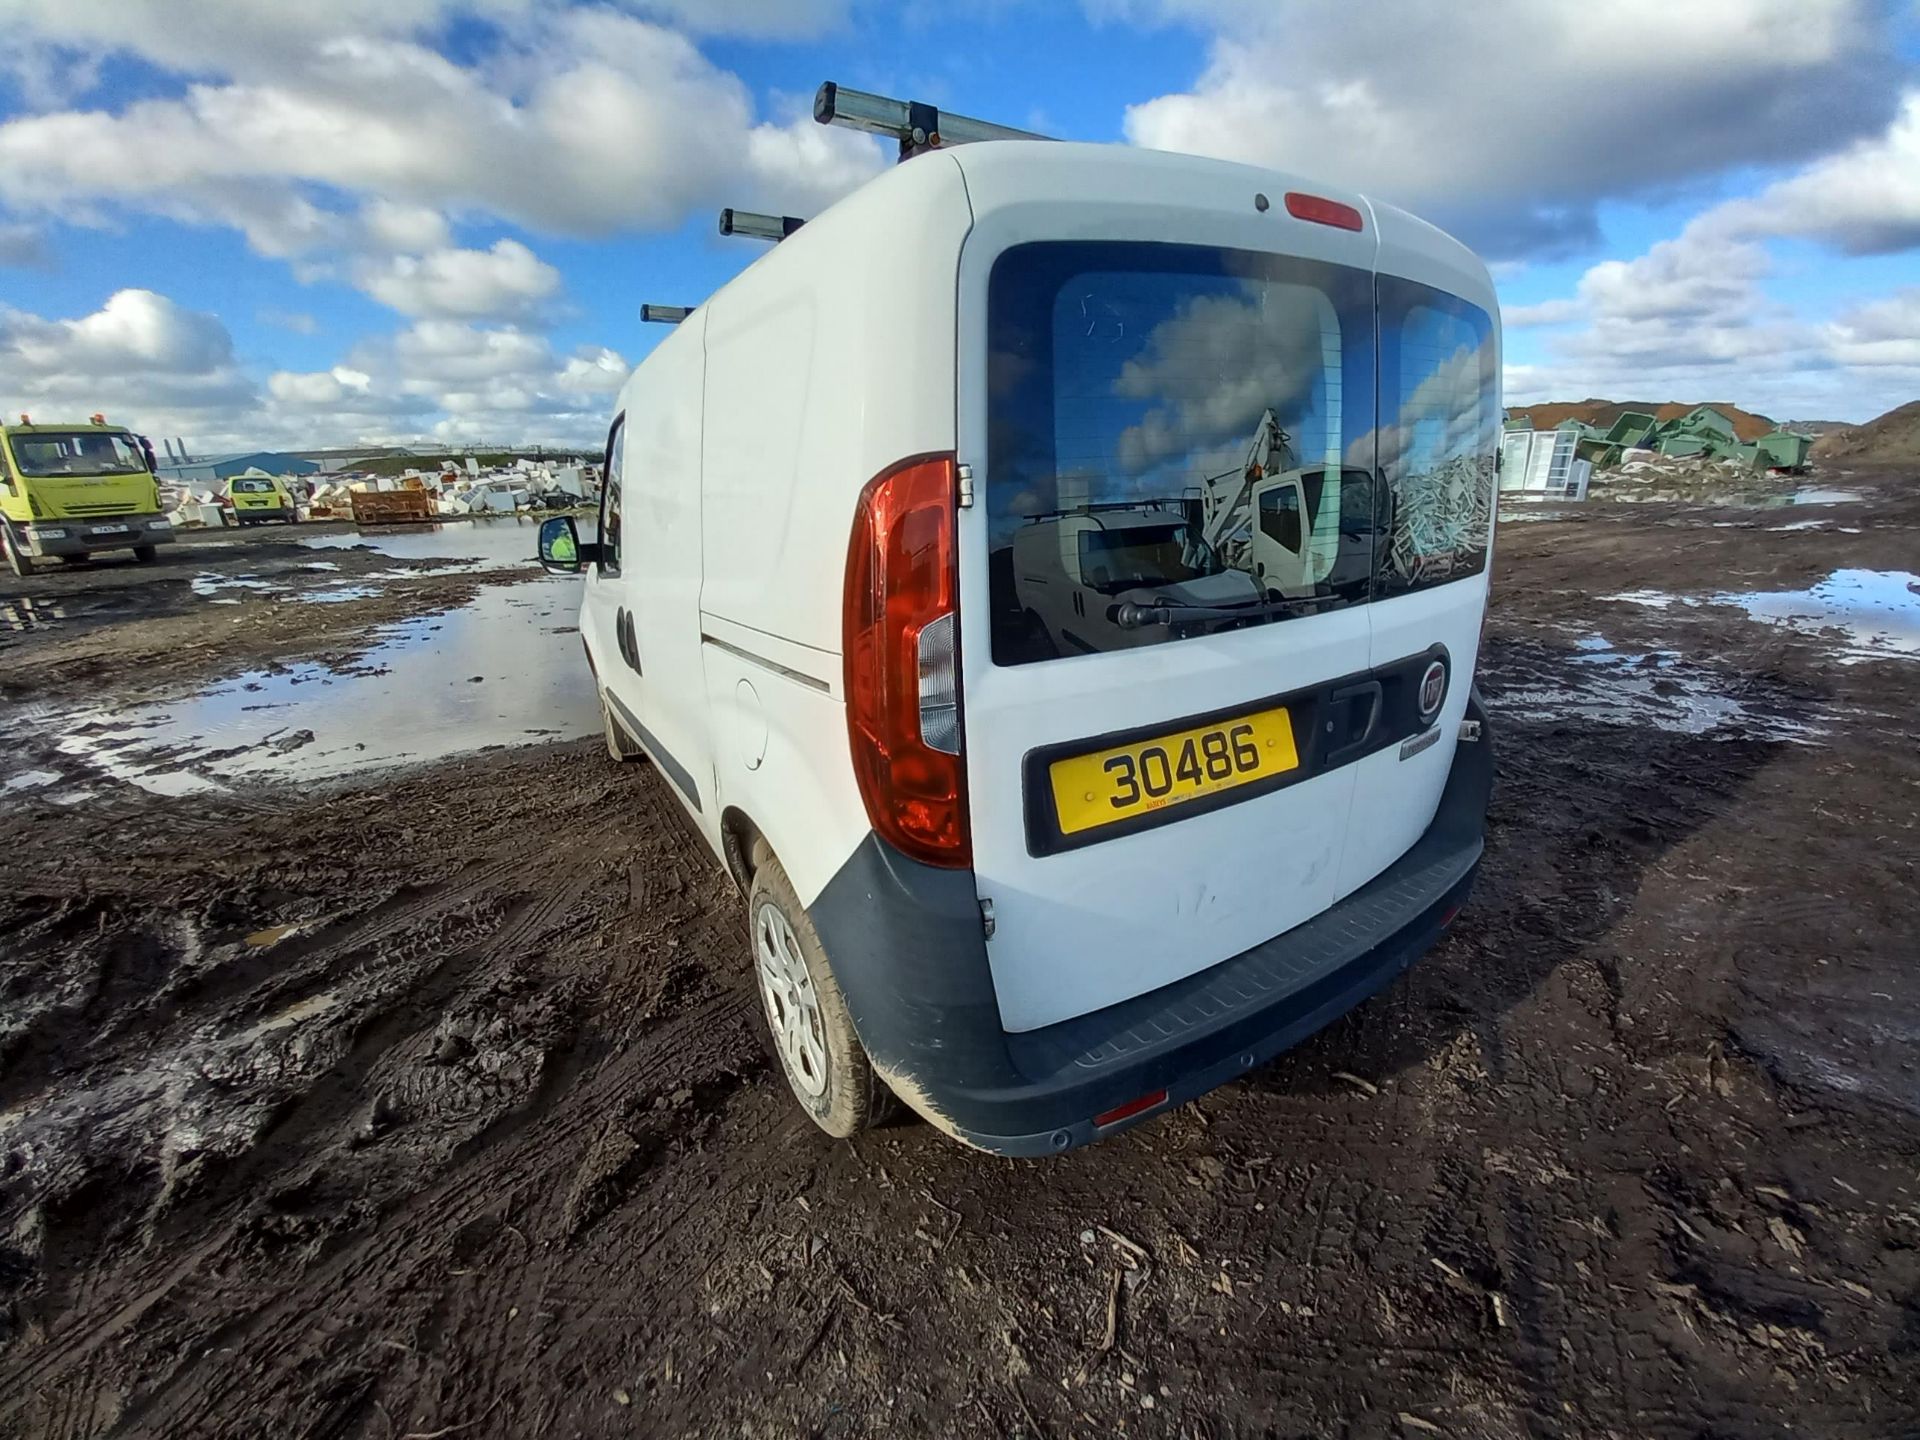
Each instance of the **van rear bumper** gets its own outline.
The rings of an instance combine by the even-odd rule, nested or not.
[[[896,1093],[938,1127],[979,1148],[1011,1156],[1053,1153],[1101,1138],[1205,1093],[1295,1045],[1381,989],[1435,943],[1470,893],[1479,866],[1493,770],[1492,737],[1476,691],[1466,716],[1481,725],[1479,741],[1460,744],[1435,819],[1407,854],[1373,881],[1303,925],[1181,981],[1105,1009],[1032,1032],[1009,1034],[1000,1027],[972,872],[937,870],[908,860],[871,835],[822,892],[810,910],[863,1044]],[[1093,1119],[1163,1089],[1165,1098],[1108,1125]]]
[[[81,556],[101,550],[172,543],[176,535],[171,525],[164,517],[153,515],[131,515],[93,520],[68,519],[15,524],[15,533],[23,538],[25,549],[34,556],[47,557]]]

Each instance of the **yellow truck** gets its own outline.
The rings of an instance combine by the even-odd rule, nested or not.
[[[47,557],[84,558],[103,550],[130,549],[141,563],[153,561],[158,545],[174,539],[172,526],[163,514],[149,445],[140,437],[96,414],[83,424],[35,424],[24,414],[18,424],[0,424],[0,540],[10,569],[19,576],[31,575],[36,562]]]

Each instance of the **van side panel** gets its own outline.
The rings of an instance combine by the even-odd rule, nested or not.
[[[703,357],[701,316],[697,312],[661,344],[629,384],[626,396],[622,486],[622,558],[617,597],[630,614],[639,673],[626,672],[638,695],[637,713],[659,766],[678,790],[698,824],[712,842],[719,836],[712,791],[712,740],[703,679],[699,611],[702,564],[701,474]]]
[[[841,610],[847,549],[857,497],[869,479],[904,458],[954,450],[955,274],[971,215],[959,169],[950,155],[924,155],[876,179],[770,251],[700,308],[706,319],[702,623],[707,696],[714,716],[717,810],[738,809],[766,836],[805,904],[812,900],[870,832],[850,763],[842,697]]]

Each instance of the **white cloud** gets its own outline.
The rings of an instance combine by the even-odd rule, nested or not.
[[[1896,109],[1898,64],[1885,7],[1872,0],[1621,0],[1598,13],[1589,0],[1491,0],[1466,12],[1449,0],[1358,6],[1346,0],[1302,0],[1285,6],[1251,0],[1161,0],[1156,4],[1108,5],[1110,13],[1196,21],[1213,34],[1208,68],[1191,90],[1150,100],[1127,111],[1126,134],[1134,143],[1250,161],[1339,181],[1416,210],[1499,257],[1593,240],[1599,199],[1660,193],[1731,167],[1801,163],[1883,129]]]
[[[1714,210],[1712,224],[1734,234],[1814,237],[1850,254],[1890,253],[1920,246],[1920,89],[1906,93],[1898,116],[1883,135],[1862,141],[1750,197],[1728,202]]]
[[[77,320],[46,321],[17,311],[0,312],[0,344],[7,359],[6,369],[32,377],[49,377],[75,372],[111,377],[142,376],[158,372],[204,372],[232,363],[232,343],[224,326],[212,315],[188,311],[153,291],[129,289],[115,293],[100,310]]]
[[[557,387],[566,392],[586,396],[609,396],[619,392],[633,368],[617,351],[604,347],[588,347],[568,359],[556,378]]]
[[[1561,325],[1575,320],[1582,312],[1578,302],[1571,299],[1554,299],[1534,304],[1502,307],[1502,318],[1504,326],[1509,329],[1517,329]]]
[[[371,248],[399,252],[418,253],[446,249],[453,241],[445,216],[431,207],[400,203],[376,197],[362,207],[360,219],[365,238]]]
[[[8,412],[27,410],[46,420],[83,416],[98,411],[137,423],[160,416],[179,423],[245,411],[255,400],[254,386],[235,364],[230,336],[216,316],[187,310],[151,290],[128,289],[113,294],[99,310],[77,319],[48,319],[0,306],[0,369]]]
[[[275,370],[259,385],[237,363],[231,338],[218,317],[186,309],[152,291],[126,290],[113,295],[99,310],[75,319],[51,319],[0,307],[0,402],[44,420],[101,412],[154,436],[185,436],[195,451],[481,437],[502,443],[597,444],[606,431],[611,398],[632,368],[617,351],[593,345],[559,356],[544,337],[508,326],[478,326],[451,320],[423,320],[388,338],[363,342],[330,368],[311,371]]]
[[[528,319],[558,292],[561,282],[558,270],[537,258],[525,244],[504,238],[488,250],[442,248],[420,257],[403,255],[363,263],[357,272],[357,282],[371,297],[406,315],[422,317]]]
[[[245,67],[294,62],[321,43],[344,36],[402,39],[432,36],[459,19],[518,29],[538,20],[548,0],[326,0],[322,3],[296,3],[292,0],[38,0],[5,0],[0,9],[15,42],[35,40],[66,49],[76,61],[118,51],[130,52],[188,74],[233,73]],[[849,0],[614,0],[628,9],[701,33],[792,39],[819,34],[845,23]]]
[[[868,137],[814,127],[809,115],[782,126],[755,122],[750,94],[737,77],[712,65],[683,35],[608,11],[590,10],[532,16],[479,62],[466,66],[405,40],[338,33],[231,81],[194,83],[179,99],[148,99],[123,108],[25,116],[0,125],[0,195],[24,213],[99,202],[239,224],[263,253],[281,255],[346,242],[346,220],[314,200],[335,190],[396,206],[490,214],[539,232],[595,236],[623,228],[669,228],[702,204],[758,204],[770,192],[807,214],[882,166],[881,148]],[[396,223],[397,211],[370,209],[365,232],[415,245],[431,234]]]
[[[1866,367],[1912,367],[1920,370],[1920,287],[1907,287],[1890,296],[1852,307],[1827,328],[1828,344],[1835,358],[1843,364]]]

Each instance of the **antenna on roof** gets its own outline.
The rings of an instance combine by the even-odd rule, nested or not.
[[[693,312],[693,307],[646,304],[640,306],[640,317],[643,322],[651,323],[678,324],[688,318]]]
[[[942,146],[993,140],[1045,140],[1049,137],[945,111],[921,102],[896,100],[824,82],[815,95],[814,118],[821,124],[837,124],[899,140],[901,161]]]
[[[726,208],[721,210],[719,217],[719,233],[723,236],[739,235],[778,242],[790,236],[805,224],[805,220],[798,217],[776,215]]]

